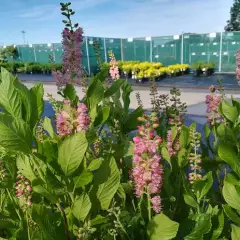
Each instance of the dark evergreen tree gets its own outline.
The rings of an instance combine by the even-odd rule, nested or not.
[[[225,27],[225,31],[240,31],[240,0],[234,0],[233,6],[231,7],[230,16],[230,20],[227,21],[227,26]]]

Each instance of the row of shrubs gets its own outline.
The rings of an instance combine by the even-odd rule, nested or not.
[[[10,62],[3,62],[5,63],[0,63],[0,67],[3,67],[9,71],[13,73],[17,73],[36,74],[50,74],[53,69],[57,70],[61,70],[62,68],[62,64],[50,63],[42,64],[44,63],[28,63]]]

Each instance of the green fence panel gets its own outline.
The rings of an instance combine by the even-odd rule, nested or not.
[[[219,66],[219,60],[221,47],[220,46],[220,42],[221,34],[219,33],[212,33],[208,34],[196,34],[184,35],[183,38],[183,62],[191,65],[192,64],[200,61],[209,62],[214,62],[216,66],[216,70],[218,70]]]
[[[34,47],[35,49],[37,62],[42,63],[49,63],[50,61],[50,56],[53,56],[54,52],[53,54],[53,44],[34,44]]]
[[[18,45],[17,47],[19,54],[19,61],[24,62],[35,62],[35,56],[34,49],[33,45]]]
[[[107,61],[109,62],[109,59],[110,61],[108,54],[109,56],[109,51],[113,51],[114,55],[116,59],[116,60],[120,61],[122,60],[121,45],[121,39],[113,38],[105,38],[105,42],[106,50]]]
[[[236,53],[239,48],[240,50],[240,32],[231,32],[227,33],[223,33],[222,42],[222,72],[235,72],[236,70]]]
[[[123,61],[136,61],[139,59],[136,59],[136,51],[135,44],[132,38],[128,38],[130,39],[122,39],[122,55]]]
[[[53,53],[54,59],[56,63],[61,63],[62,61],[63,50],[62,45],[61,43],[53,43],[53,48],[54,52]]]
[[[155,37],[152,37],[152,61],[155,62],[160,62],[164,64],[165,65],[169,65],[179,63],[181,62],[181,43],[180,36],[176,35],[176,36]]]

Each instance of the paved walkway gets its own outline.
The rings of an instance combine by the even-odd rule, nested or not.
[[[205,97],[208,93],[208,91],[203,89],[199,90],[200,89],[187,89],[181,88],[183,89],[180,89],[182,94],[181,99],[182,102],[186,102],[187,106],[188,114],[196,116],[205,116],[206,108],[205,101]],[[133,87],[134,90],[130,97],[131,98],[131,102],[130,107],[134,109],[138,107],[135,94],[139,92],[145,109],[150,109],[151,107],[151,102],[149,93],[150,93],[148,88],[144,87]],[[44,84],[45,100],[47,100],[47,93],[52,94],[55,99],[61,100],[61,98],[57,93],[57,87],[53,84]],[[230,91],[226,91],[226,96],[230,99],[231,95],[235,98],[240,99],[240,88],[238,92],[238,90]],[[159,94],[167,94],[169,93],[169,89],[165,88],[159,88],[158,90]],[[80,98],[84,95],[81,88],[77,86],[77,91]],[[25,84],[27,87],[31,87],[35,84],[31,83],[26,83]]]

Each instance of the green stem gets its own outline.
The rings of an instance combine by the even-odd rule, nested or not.
[[[148,213],[149,223],[151,220],[151,203],[149,191],[147,191],[147,195],[148,209]]]
[[[21,217],[20,213],[17,208],[18,207],[16,203],[12,197],[11,193],[10,192],[8,188],[7,190],[7,194],[8,192],[9,197],[12,202],[14,206],[14,208],[20,220],[22,221],[22,217]]]
[[[29,240],[31,240],[31,238],[29,226],[29,220],[27,212],[26,213],[26,217],[27,225],[28,239]]]
[[[124,234],[125,232],[125,234],[129,240],[131,240],[131,239],[123,226],[118,216],[114,213],[115,216],[120,227],[123,232]]]
[[[70,240],[70,239],[68,231],[68,225],[66,216],[64,211],[60,204],[61,203],[57,203],[57,206],[62,215],[64,222],[64,228],[65,232],[66,240]]]

